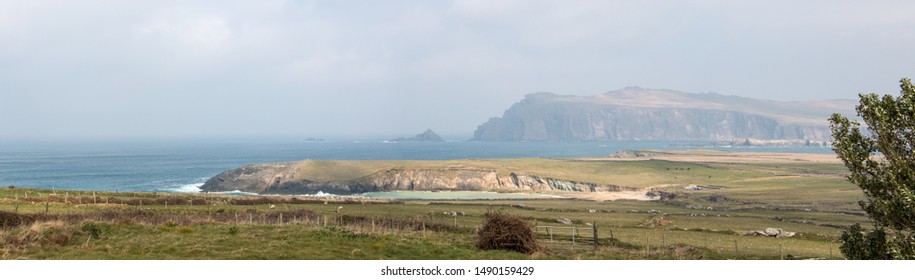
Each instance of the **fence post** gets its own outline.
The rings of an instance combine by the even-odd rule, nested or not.
[[[550,227],[548,227],[546,228],[550,237],[550,243],[553,243],[554,241],[552,232]]]
[[[738,242],[735,238],[734,242],[735,254],[735,255],[740,253],[739,252]]]
[[[572,230],[572,243],[571,247],[574,248],[576,239],[577,232],[577,228],[573,227]]]
[[[49,211],[49,201],[50,195],[48,195],[47,197],[46,195],[45,215],[47,215]]]
[[[646,245],[646,255],[650,253],[650,243],[648,238],[648,234],[645,235]]]
[[[784,256],[782,242],[779,242],[780,259],[783,260],[784,260]]]
[[[611,239],[609,243],[611,247],[611,249],[614,248],[615,238],[613,234],[612,229],[608,228],[608,229]]]
[[[595,250],[597,249],[599,245],[598,236],[598,231],[596,223],[596,221],[593,221],[592,224],[593,228],[593,232],[594,246]]]

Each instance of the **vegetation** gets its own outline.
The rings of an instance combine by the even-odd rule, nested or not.
[[[915,259],[915,185],[915,109],[915,87],[910,80],[903,78],[901,82],[901,93],[899,97],[888,95],[880,96],[874,93],[860,95],[860,103],[856,108],[859,117],[863,119],[867,126],[867,133],[862,133],[859,122],[850,120],[836,113],[831,117],[832,133],[835,140],[834,149],[850,172],[846,179],[863,189],[866,200],[859,203],[862,209],[866,212],[873,222],[874,229],[864,233],[859,225],[854,225],[842,234],[842,252],[846,257],[854,259]]]
[[[123,193],[0,188],[0,259],[791,259],[839,259],[839,230],[855,224],[870,225],[866,215],[854,203],[864,198],[858,188],[842,179],[847,173],[839,160],[824,162],[805,160],[765,160],[751,161],[665,158],[661,159],[594,160],[511,159],[484,161],[517,167],[541,166],[544,172],[566,166],[594,168],[623,182],[659,182],[649,189],[663,197],[652,201],[599,201],[564,199],[507,200],[401,200],[162,193]],[[549,246],[548,236],[534,232],[544,249],[535,254],[478,249],[479,236],[491,211],[500,211],[535,226],[555,226],[589,228],[588,223],[598,225],[600,247],[594,248],[591,236],[577,236],[577,246]],[[749,234],[770,227],[798,233],[792,238],[775,238]],[[334,163],[364,168],[368,163],[359,161]],[[570,220],[572,225],[558,224],[559,217]],[[691,183],[701,186],[701,190],[683,188]],[[713,156],[719,152],[689,152]],[[567,169],[567,174],[587,173]]]
[[[538,243],[530,224],[518,217],[495,211],[485,213],[485,223],[478,233],[477,247],[486,250],[501,250],[512,251],[527,254],[535,253],[541,249]]]

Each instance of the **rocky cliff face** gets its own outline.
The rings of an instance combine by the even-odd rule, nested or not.
[[[830,101],[798,103],[778,102],[712,94],[690,94],[670,91],[628,88],[623,90],[590,97],[563,96],[547,93],[532,94],[506,111],[502,117],[492,118],[477,128],[473,140],[488,141],[548,141],[593,140],[706,140],[725,141],[740,137],[766,139],[806,139],[814,141],[825,141],[829,139],[830,132],[825,119],[837,108],[849,107],[839,113],[847,113],[854,108],[852,101]]]
[[[347,182],[317,182],[304,179],[295,179],[295,169],[291,163],[278,163],[276,164],[255,164],[227,171],[208,180],[200,189],[211,192],[238,190],[263,194],[313,194],[319,192],[338,194],[347,194],[382,191],[412,190],[419,191],[492,191],[501,192],[562,191],[589,192],[622,190],[620,186],[571,181],[525,174],[512,173],[506,176],[500,174],[494,170],[455,168],[431,169],[387,169],[359,179]]]

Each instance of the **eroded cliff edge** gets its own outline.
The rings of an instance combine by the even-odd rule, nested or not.
[[[621,191],[625,188],[616,185],[585,182],[501,170],[460,166],[436,167],[385,167],[363,176],[359,172],[365,173],[366,169],[356,169],[351,173],[333,178],[318,178],[308,175],[314,174],[314,170],[309,169],[310,161],[292,162],[248,165],[226,171],[208,180],[200,189],[209,192],[232,191],[237,190],[262,194],[314,194],[320,192],[343,195],[370,192],[410,190],[419,191],[483,191],[506,192],[533,192],[556,191],[591,192]],[[339,173],[348,173],[345,166],[338,166],[344,171],[334,170]]]

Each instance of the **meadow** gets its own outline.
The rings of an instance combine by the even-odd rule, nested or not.
[[[168,193],[128,193],[0,188],[0,258],[7,259],[842,259],[837,240],[843,228],[854,223],[868,224],[868,220],[856,203],[864,197],[857,187],[844,181],[844,166],[833,158],[793,154],[746,154],[691,151],[666,153],[648,158],[620,159],[536,159],[468,160],[461,164],[504,166],[559,178],[611,183],[656,194],[660,198],[648,201],[585,199],[480,200],[400,200],[335,197],[268,196]],[[484,215],[491,210],[518,216],[534,227],[550,226],[598,229],[597,246],[589,230],[578,232],[576,243],[551,247],[547,233],[539,241],[546,249],[530,254],[476,249],[476,233],[484,223]],[[320,162],[311,175],[332,178],[353,176],[352,169],[367,174],[390,161]],[[752,234],[770,227],[796,233],[792,237],[779,238]],[[399,164],[413,166],[449,166],[455,162],[413,161]],[[556,231],[554,241],[567,236]]]

